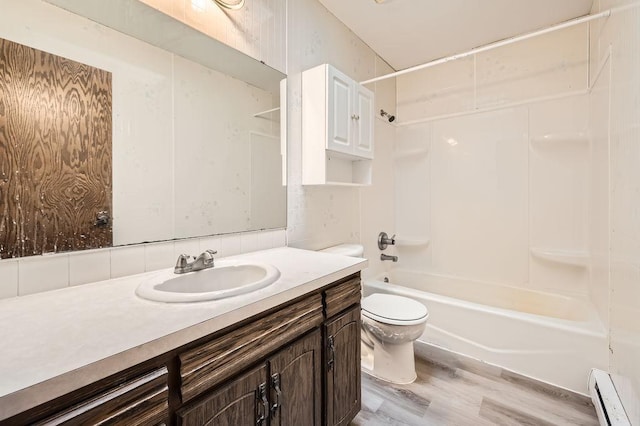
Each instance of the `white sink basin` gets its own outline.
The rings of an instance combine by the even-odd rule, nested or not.
[[[176,274],[171,271],[163,271],[142,282],[135,291],[138,296],[149,300],[164,302],[194,302],[214,300],[248,293],[265,287],[275,282],[280,276],[279,270],[270,264],[236,260],[215,260],[215,267],[184,274]]]

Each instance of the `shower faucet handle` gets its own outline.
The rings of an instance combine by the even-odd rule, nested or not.
[[[389,245],[395,245],[395,239],[396,235],[395,234],[390,238],[389,238],[387,233],[385,232],[380,232],[379,236],[378,237],[378,246],[380,250],[385,250],[388,246]]]

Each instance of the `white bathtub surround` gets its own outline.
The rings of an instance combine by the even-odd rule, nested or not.
[[[384,283],[381,276],[376,280],[366,280],[364,286],[364,296],[377,292],[410,297],[423,303],[429,310],[430,317],[425,331],[418,341],[440,346],[448,350],[461,353],[567,389],[586,394],[586,377],[591,368],[607,368],[607,334],[598,317],[597,311],[588,300],[512,287],[431,275],[403,270],[392,270],[387,276],[392,283]]]
[[[530,250],[588,254],[588,172],[589,144],[585,141],[588,130],[588,26],[583,24],[574,27],[403,76],[398,78],[398,130],[395,165],[396,211],[396,231],[399,236],[429,242],[421,246],[396,247],[404,268],[571,295],[589,294],[588,268],[541,258]],[[541,102],[540,97],[558,97]]]
[[[235,255],[252,251],[286,246],[286,231],[281,229],[179,240],[66,253],[52,254],[15,259],[0,260],[0,299],[42,292],[83,284],[147,272],[174,266],[178,255],[183,253],[194,256],[208,249],[218,250],[218,257]],[[242,238],[248,243],[242,244]]]
[[[280,279],[270,286],[245,295],[209,302],[186,304],[170,304],[148,301],[135,296],[135,289],[148,274],[127,277],[23,297],[0,300],[0,341],[11,342],[0,353],[0,420],[144,361],[171,350],[359,271],[366,266],[367,260],[288,248],[284,247],[242,255],[235,258],[248,261],[269,263],[277,267],[281,274]]]
[[[599,208],[594,211],[594,219],[598,225],[597,232],[592,238],[595,258],[592,268],[596,280],[592,285],[604,302],[601,308],[609,313],[610,347],[609,371],[632,424],[640,424],[640,322],[640,213],[640,143],[640,104],[638,98],[640,84],[640,0],[596,0],[593,5],[593,14],[613,7],[610,18],[591,27],[591,48],[590,67],[594,88],[590,95],[591,117],[591,146],[598,161],[593,172],[593,201]]]
[[[396,231],[401,239],[423,243],[398,245],[397,250],[406,267],[417,270],[568,294],[589,294],[588,262],[588,143],[574,142],[576,135],[584,138],[588,114],[586,96],[581,95],[519,107],[468,115],[411,126],[398,128],[397,153],[423,151],[422,155],[396,156]],[[573,254],[564,258],[543,258],[538,254],[551,252]],[[579,266],[569,258],[584,257]]]
[[[426,300],[431,316],[422,340],[586,394],[586,377],[591,367],[607,367],[607,302],[599,280],[606,275],[606,267],[593,268],[595,258],[602,259],[606,240],[592,221],[601,219],[603,197],[592,198],[592,185],[606,185],[606,168],[597,163],[603,150],[590,142],[591,120],[589,69],[589,25],[583,24],[424,70],[398,77],[398,124],[395,154],[396,229],[398,236],[428,243],[395,247],[401,261],[389,273],[392,283],[405,289],[380,284],[380,291],[400,291]]]

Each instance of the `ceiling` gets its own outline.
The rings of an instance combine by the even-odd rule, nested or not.
[[[590,13],[593,0],[385,0],[379,4],[373,0],[318,0],[397,71],[435,59],[466,51],[473,48],[545,27]]]

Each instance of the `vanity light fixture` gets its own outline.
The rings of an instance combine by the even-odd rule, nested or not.
[[[215,2],[216,3],[222,7],[232,10],[237,10],[241,9],[244,5],[245,4],[245,0],[214,0]]]

